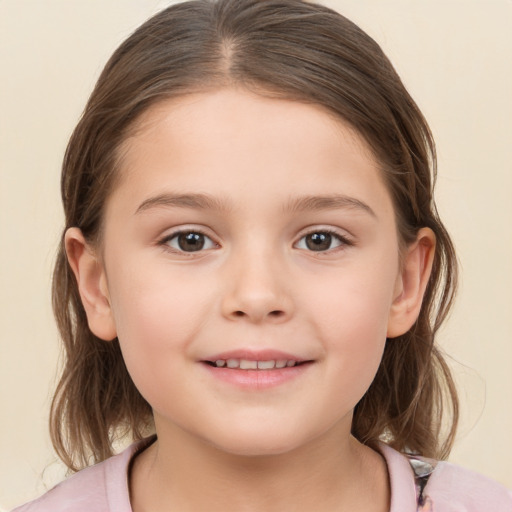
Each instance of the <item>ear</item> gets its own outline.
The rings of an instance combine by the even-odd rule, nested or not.
[[[86,241],[80,229],[75,227],[67,230],[65,234],[65,246],[68,260],[76,279],[83,306],[86,312],[90,330],[101,339],[110,341],[115,338],[117,334],[110,304],[106,275],[103,265],[92,248]]]
[[[436,239],[432,229],[422,227],[419,231],[415,242],[408,246],[404,255],[401,270],[396,281],[394,298],[391,308],[388,323],[387,338],[393,338],[405,334],[412,326],[417,319],[420,311],[424,295],[430,276],[435,253]]]

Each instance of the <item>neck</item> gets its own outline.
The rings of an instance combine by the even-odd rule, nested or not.
[[[380,455],[356,441],[349,433],[341,438],[338,431],[330,433],[290,452],[276,455],[255,456],[241,456],[224,452],[178,429],[173,429],[172,435],[166,432],[159,433],[159,440],[138,456],[133,465],[131,476],[131,492],[132,508],[134,512],[157,512],[171,510],[189,511],[206,510],[217,511],[234,510],[246,512],[270,512],[283,510],[329,512],[345,510],[372,512],[385,512],[389,510],[389,487],[386,465]]]

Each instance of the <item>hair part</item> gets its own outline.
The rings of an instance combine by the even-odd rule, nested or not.
[[[143,24],[118,48],[106,64],[67,147],[63,164],[61,188],[65,214],[65,230],[76,225],[92,245],[99,246],[105,205],[120,176],[121,149],[143,112],[158,102],[196,92],[203,92],[229,86],[241,87],[260,94],[319,105],[350,124],[367,143],[378,163],[394,204],[398,232],[403,248],[413,241],[420,227],[431,227],[437,238],[435,260],[418,320],[410,331],[396,339],[388,339],[381,365],[370,388],[355,408],[352,429],[353,436],[372,447],[381,439],[400,451],[407,450],[443,459],[452,447],[458,416],[458,402],[454,383],[447,365],[433,339],[448,313],[456,291],[457,271],[454,247],[437,213],[433,197],[437,155],[428,125],[380,47],[356,25],[327,7],[300,0],[194,0],[169,7]],[[63,234],[53,277],[53,307],[65,350],[65,364],[51,407],[50,428],[55,450],[72,472],[113,455],[113,441],[126,433],[137,440],[152,429],[152,410],[133,384],[125,366],[117,340],[108,343],[91,334],[75,280],[66,258]],[[448,417],[443,438],[443,414]]]

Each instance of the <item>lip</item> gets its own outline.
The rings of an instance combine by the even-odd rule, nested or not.
[[[215,354],[199,361],[203,367],[213,379],[227,384],[232,387],[248,391],[260,391],[278,387],[296,380],[309,371],[314,361],[292,354],[272,349],[253,350],[249,349],[240,349]],[[217,367],[211,365],[215,360],[244,359],[254,361],[284,360],[293,361],[300,364],[291,367],[277,368],[266,370],[239,369],[235,368]]]

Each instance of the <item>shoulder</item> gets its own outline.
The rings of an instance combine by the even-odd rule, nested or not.
[[[469,470],[447,462],[439,462],[428,483],[425,492],[433,501],[435,510],[454,512],[463,510],[469,512],[512,512],[512,493],[503,486],[489,478]]]
[[[420,475],[431,475],[423,479],[423,484],[427,482],[422,495],[429,498],[432,504],[431,510],[438,512],[512,512],[512,493],[503,486],[491,479],[469,470],[447,462],[438,462],[427,459],[413,457],[412,459],[428,461],[426,465],[422,465],[415,471]],[[411,462],[409,458],[386,445],[382,443],[377,447],[386,460],[391,483],[391,512],[401,512],[405,510],[416,510],[415,506],[417,491],[416,485],[417,481],[413,468],[415,464]],[[424,471],[426,467],[430,467],[429,471]]]
[[[39,498],[15,509],[11,512],[131,512],[128,483],[128,473],[130,462],[135,455],[149,444],[149,439],[133,444],[121,453],[93,466],[87,468],[75,474],[57,485]]]
[[[13,512],[62,512],[67,511],[84,512],[88,509],[100,512],[107,511],[108,507],[106,504],[106,480],[105,476],[106,468],[110,463],[110,458],[109,460],[83,470],[75,474],[54,487],[42,496],[14,510]]]

